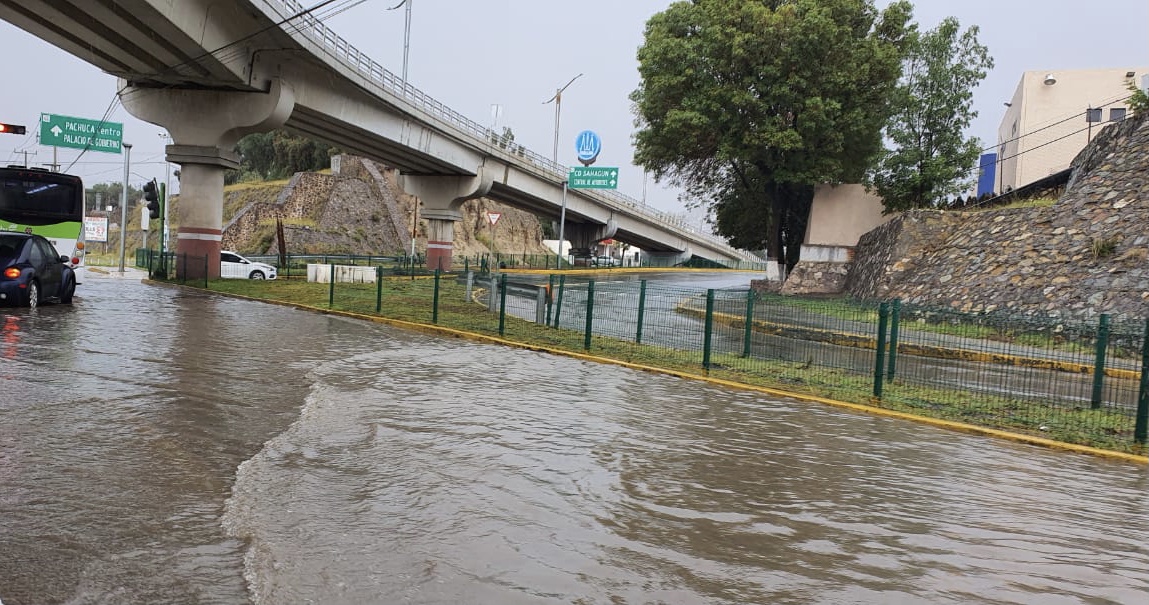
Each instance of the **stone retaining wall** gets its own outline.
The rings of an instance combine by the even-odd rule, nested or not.
[[[781,294],[786,295],[833,294],[841,293],[845,288],[847,276],[850,264],[842,262],[827,262],[799,261],[780,289]]]
[[[847,292],[856,297],[870,299],[900,298],[905,302],[948,307],[967,312],[1008,312],[1012,314],[1084,319],[1108,312],[1117,320],[1149,317],[1149,121],[1140,116],[1106,128],[1073,162],[1073,175],[1063,197],[1054,206],[966,213],[935,211],[911,211],[861,237],[847,283]]]

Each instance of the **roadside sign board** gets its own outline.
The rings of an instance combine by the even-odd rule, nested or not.
[[[84,224],[85,241],[89,243],[96,242],[107,242],[108,228],[108,221],[107,217],[85,217]]]
[[[503,213],[493,212],[487,212],[487,217],[491,225],[495,226],[501,217]]]
[[[573,189],[616,189],[618,181],[618,167],[572,167],[569,174],[568,181],[569,187]]]
[[[123,124],[119,123],[60,115],[43,113],[40,119],[40,141],[41,145],[81,149],[120,154],[122,147]]]
[[[597,133],[589,130],[584,130],[576,138],[576,149],[578,160],[586,166],[593,164],[601,151],[602,145],[601,139]]]

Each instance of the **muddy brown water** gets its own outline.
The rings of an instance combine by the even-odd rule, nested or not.
[[[1149,590],[1149,478],[1144,466],[1047,450],[642,372],[520,350],[433,337],[350,320],[118,279],[88,276],[74,305],[0,310],[0,599],[5,603],[578,603],[1144,603]]]

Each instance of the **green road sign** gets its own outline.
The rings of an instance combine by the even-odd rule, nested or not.
[[[570,188],[579,189],[616,189],[618,181],[618,167],[572,167],[569,174],[568,183]]]
[[[54,114],[41,114],[40,125],[40,141],[41,145],[83,149],[120,154],[122,145],[123,124]]]

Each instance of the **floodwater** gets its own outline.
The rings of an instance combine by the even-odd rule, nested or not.
[[[1144,603],[1149,591],[1149,479],[1146,467],[1048,450],[546,354],[440,338],[269,305],[88,275],[73,306],[0,310],[0,598],[5,603],[412,603],[569,604]]]

